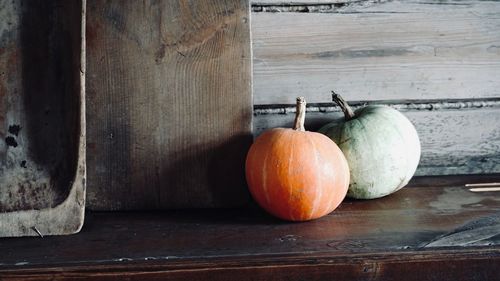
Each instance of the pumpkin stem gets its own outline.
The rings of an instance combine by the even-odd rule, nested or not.
[[[348,104],[341,96],[332,91],[332,100],[340,107],[344,114],[346,121],[353,119],[355,116],[355,114],[351,107]]]
[[[304,97],[297,97],[296,102],[296,113],[295,120],[293,128],[295,130],[301,131],[305,131],[304,122],[305,122],[306,102],[306,101]]]

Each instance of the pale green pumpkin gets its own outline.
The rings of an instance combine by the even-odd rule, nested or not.
[[[343,110],[345,117],[343,121],[330,123],[318,130],[332,139],[344,153],[350,168],[350,184],[347,196],[358,199],[370,199],[379,198],[390,194],[400,189],[406,185],[414,174],[419,162],[421,150],[419,138],[413,125],[403,114],[396,110],[386,106],[366,106],[353,112],[347,103],[338,95],[334,93],[333,99]]]

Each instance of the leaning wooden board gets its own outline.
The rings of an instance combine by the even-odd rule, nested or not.
[[[251,85],[251,55],[248,1],[105,1],[90,0],[88,4],[87,28],[88,100],[88,205],[93,209],[145,209],[234,206],[244,204],[249,197],[245,188],[243,166],[245,154],[251,141],[252,100]]]
[[[0,236],[36,236],[68,234],[78,232],[82,226],[84,218],[85,200],[85,53],[84,24],[83,24],[85,1],[78,0],[28,1],[1,1],[0,0]]]

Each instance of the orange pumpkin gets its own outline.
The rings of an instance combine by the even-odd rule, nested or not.
[[[305,98],[297,98],[297,112],[293,129],[278,128],[269,130],[259,136],[249,150],[246,160],[246,176],[250,192],[258,204],[269,213],[281,219],[295,221],[304,221],[319,218],[333,211],[342,201],[345,197],[348,189],[350,175],[346,159],[336,144],[329,138],[319,133],[305,131],[304,127],[305,109]]]

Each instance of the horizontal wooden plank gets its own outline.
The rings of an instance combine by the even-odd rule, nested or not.
[[[405,276],[404,281],[430,281],[481,280],[496,281],[498,274],[497,268],[500,261],[500,247],[489,247],[482,250],[470,251],[465,250],[424,252],[409,260],[407,253],[387,254],[382,257],[374,256],[359,256],[350,260],[337,261],[327,257],[309,255],[305,258],[295,258],[268,259],[255,257],[247,260],[238,257],[233,261],[217,261],[194,263],[181,263],[177,266],[170,266],[168,261],[155,262],[152,266],[146,262],[134,263],[123,262],[123,265],[108,265],[76,266],[11,270],[0,273],[3,281],[79,281],[84,280],[107,281],[190,281],[194,280],[215,281],[237,280],[242,281],[318,281],[331,280],[340,281],[363,280],[392,281],[401,280],[401,276]]]
[[[405,280],[495,280],[500,254],[500,237],[488,237],[483,234],[472,234],[468,239],[473,242],[474,237],[491,244],[488,248],[461,240],[459,244],[449,243],[440,247],[432,247],[439,239],[470,233],[485,226],[498,227],[500,199],[491,193],[473,193],[464,187],[464,183],[481,181],[482,177],[473,176],[454,186],[433,186],[437,178],[422,182],[429,187],[414,185],[389,196],[375,200],[346,200],[331,214],[317,220],[301,223],[284,222],[273,218],[256,208],[233,210],[201,210],[158,212],[96,213],[91,211],[80,235],[39,239],[0,239],[0,280],[88,280],[261,280],[330,280],[332,275],[337,280],[401,280],[402,273],[419,272],[407,276]]]
[[[276,13],[254,12],[252,25],[254,58],[254,104],[293,103],[295,96],[303,95],[313,102],[327,102],[330,98],[330,90],[334,89],[350,100],[411,99],[476,98],[500,96],[500,31],[500,1],[481,1],[449,2],[447,6],[437,5],[443,1],[431,0],[406,2],[393,1],[367,5],[355,5],[338,13]]]
[[[500,127],[498,123],[500,116],[500,108],[496,107],[478,109],[444,110],[409,110],[403,112],[414,124],[418,132],[422,147],[422,156],[416,175],[440,175],[496,173],[500,173]],[[294,118],[294,114],[291,109],[287,114],[258,114],[254,116],[254,132],[257,136],[265,129],[277,127],[291,127]],[[308,112],[306,118],[306,129],[314,131],[326,123],[343,118],[338,110],[334,112]]]

